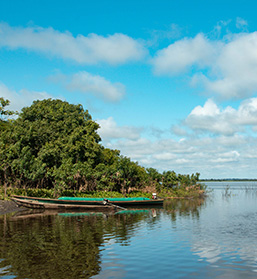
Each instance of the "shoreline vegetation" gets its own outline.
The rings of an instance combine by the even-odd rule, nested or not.
[[[101,139],[97,132],[100,127],[92,118],[88,111],[83,109],[82,105],[73,105],[63,101],[48,99],[40,101],[34,101],[30,107],[25,107],[15,119],[10,120],[10,116],[17,113],[5,109],[9,104],[8,100],[0,99],[0,199],[8,199],[12,195],[21,195],[54,198],[62,196],[93,197],[136,197],[140,196],[151,197],[153,192],[163,198],[182,198],[203,197],[206,188],[204,184],[199,182],[200,173],[192,174],[178,174],[170,170],[161,173],[156,169],[143,167],[129,158],[121,155],[119,150],[112,150],[101,145]]]
[[[152,191],[148,189],[142,189],[141,191],[135,190],[130,192],[125,195],[119,192],[113,191],[102,191],[88,192],[84,192],[69,190],[64,190],[57,193],[54,189],[44,189],[22,188],[15,188],[11,187],[7,188],[0,186],[0,200],[8,200],[14,195],[26,196],[46,198],[57,198],[62,196],[71,197],[77,197],[100,198],[108,198],[131,197],[141,197],[152,198]],[[205,188],[198,184],[197,185],[186,187],[181,187],[169,189],[161,189],[158,193],[158,197],[166,199],[187,198],[201,198],[205,196]]]

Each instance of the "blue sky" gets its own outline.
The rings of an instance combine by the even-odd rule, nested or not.
[[[0,95],[10,100],[12,109],[19,110],[23,107],[31,105],[34,100],[48,98],[59,98],[75,104],[81,103],[101,126],[99,132],[104,146],[121,150],[122,154],[131,158],[146,167],[153,167],[159,170],[173,170],[179,173],[201,173],[201,178],[257,178],[257,172],[257,24],[256,14],[257,4],[252,1],[155,1],[102,1],[22,1],[0,1]]]

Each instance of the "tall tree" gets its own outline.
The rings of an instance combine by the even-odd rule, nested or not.
[[[34,101],[30,107],[23,108],[19,117],[11,124],[9,129],[2,135],[0,158],[2,162],[2,170],[5,169],[9,178],[12,176],[21,183],[39,187],[51,187],[57,184],[61,181],[66,185],[74,185],[76,176],[78,177],[81,170],[95,167],[98,163],[99,155],[101,151],[100,141],[100,137],[96,132],[99,127],[97,123],[93,121],[90,114],[80,105],[72,105],[66,102],[48,99],[41,101]]]
[[[10,116],[16,114],[18,113],[10,110],[6,110],[6,107],[10,105],[10,101],[7,99],[2,98],[4,97],[0,97],[0,131],[6,130],[8,122],[7,120],[8,116]]]

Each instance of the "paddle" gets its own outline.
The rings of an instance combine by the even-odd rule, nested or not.
[[[123,210],[128,210],[125,208],[120,206],[110,203],[108,199],[104,199],[103,204],[105,205],[109,205],[119,208]]]

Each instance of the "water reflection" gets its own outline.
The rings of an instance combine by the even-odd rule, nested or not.
[[[113,239],[118,242],[128,245],[129,239],[134,234],[134,229],[139,222],[143,219],[145,214],[150,214],[147,210],[122,213],[111,215],[107,215],[99,213],[72,213],[59,214],[55,212],[44,213],[35,211],[27,215],[23,212],[11,217],[4,216],[0,221],[0,257],[2,260],[0,263],[0,275],[12,274],[17,278],[88,278],[96,274],[100,271],[101,260],[100,259],[100,251],[109,239]]]
[[[206,205],[206,199],[173,199],[165,201],[164,206],[164,208],[168,214],[169,212],[171,216],[173,221],[176,221],[178,215],[179,216],[190,217],[199,219],[200,215],[200,209]]]
[[[231,278],[237,274],[236,278],[256,278],[257,266],[256,262],[257,256],[257,251],[255,243],[257,227],[256,196],[256,188],[252,191],[239,189],[239,190],[232,189],[226,196],[227,191],[223,189],[215,192],[215,203],[209,204],[205,214],[201,216],[201,221],[193,230],[191,245],[193,253],[198,256],[201,260],[209,263],[208,269],[212,268],[212,276],[214,276],[214,271],[219,272],[222,276]]]
[[[256,269],[257,250],[255,243],[257,227],[256,195],[251,191],[233,191],[229,198],[224,198],[224,188],[214,192],[210,198],[203,200],[170,200],[165,202],[163,208],[151,208],[119,212],[115,214],[93,213],[65,213],[34,211],[24,212],[9,216],[1,216],[0,221],[0,277],[7,278],[129,278],[155,278],[159,277],[188,278],[231,278],[256,277]]]
[[[74,220],[49,215],[40,217],[36,221],[31,219],[24,219],[13,222],[6,222],[3,227],[5,228],[1,234],[1,257],[3,260],[0,264],[0,268],[9,266],[8,272],[17,276],[16,278],[35,278],[35,274],[37,278],[63,278],[64,273],[66,278],[86,278],[99,272],[99,247],[102,242],[102,236],[99,232],[98,227],[99,222],[95,222],[95,218],[88,220],[88,226]]]

